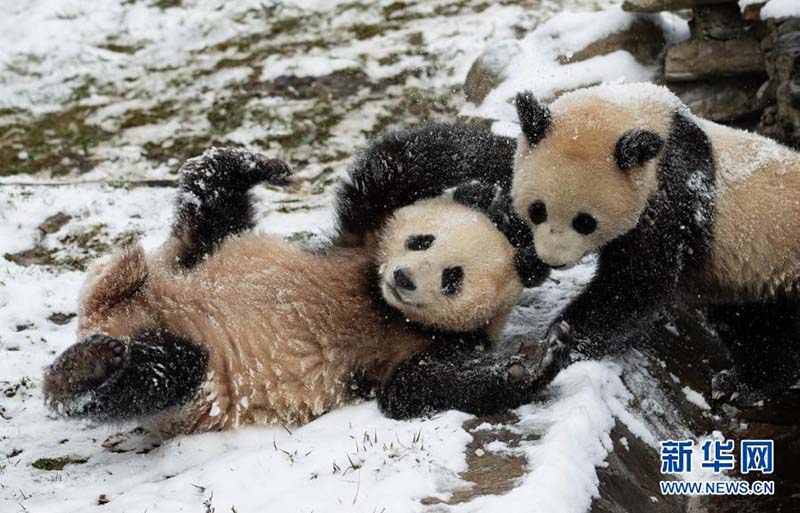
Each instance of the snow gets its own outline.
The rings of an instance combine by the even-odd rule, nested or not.
[[[703,410],[710,411],[711,407],[705,399],[702,394],[694,390],[687,386],[682,388],[682,391],[688,401]]]
[[[593,496],[598,496],[599,482],[595,468],[603,463],[607,455],[613,448],[610,432],[619,418],[615,413],[625,409],[632,397],[620,379],[622,369],[612,362],[579,362],[561,372],[552,385],[558,395],[547,404],[524,406],[517,411],[521,419],[519,426],[528,432],[541,433],[542,438],[534,442],[523,442],[519,450],[528,458],[528,472],[521,484],[506,495],[481,497],[465,505],[454,507],[452,511],[493,511],[537,513],[581,513],[588,510]]]
[[[795,0],[767,0],[766,4],[761,8],[760,15],[760,19],[778,18],[800,16],[800,3]],[[743,11],[748,5],[762,3],[765,0],[739,0],[739,6]]]
[[[519,134],[514,109],[510,102],[517,92],[528,89],[538,98],[545,101],[552,101],[557,93],[600,83],[645,82],[653,79],[657,70],[655,66],[646,66],[640,63],[628,52],[621,50],[582,61],[561,63],[560,59],[583,49],[590,43],[606,36],[626,29],[637,20],[647,18],[663,28],[667,42],[674,43],[688,38],[688,23],[669,13],[646,15],[624,12],[617,6],[598,12],[578,12],[564,11],[539,26],[519,43],[521,50],[508,63],[503,72],[505,79],[484,100],[480,106],[466,105],[461,114],[483,117],[497,121],[493,127],[496,132],[511,136]],[[502,53],[508,53],[509,45],[517,44],[509,41],[499,41],[493,48]]]
[[[0,52],[0,66],[13,72],[3,74],[0,80],[0,107],[34,107],[38,110],[52,109],[61,97],[71,92],[69,86],[89,76],[99,79],[132,80],[142,77],[150,66],[164,67],[181,64],[186,61],[190,52],[221,41],[235,34],[239,25],[232,20],[238,15],[259,7],[258,1],[222,2],[211,0],[193,0],[191,9],[164,9],[154,6],[155,2],[113,2],[89,3],[78,0],[32,0],[27,2],[3,2],[0,6],[0,40],[4,48],[13,48],[14,52]],[[110,43],[130,48],[124,52],[106,49]],[[159,45],[149,45],[150,41],[159,41]]]

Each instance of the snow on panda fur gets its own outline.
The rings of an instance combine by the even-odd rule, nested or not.
[[[48,404],[69,416],[88,416],[105,422],[141,417],[166,432],[195,432],[231,429],[245,424],[303,423],[353,398],[358,392],[376,387],[380,406],[394,417],[412,416],[455,407],[481,414],[527,403],[540,384],[549,381],[566,351],[557,344],[528,343],[513,355],[476,349],[491,343],[522,291],[513,266],[513,247],[484,214],[445,197],[424,200],[398,210],[358,247],[312,251],[275,237],[253,233],[248,188],[262,179],[280,182],[286,167],[240,150],[214,150],[186,164],[178,203],[179,219],[191,212],[191,223],[178,222],[172,239],[150,256],[139,247],[129,248],[92,267],[81,298],[78,339],[46,371],[44,391]],[[406,267],[423,266],[429,274],[415,273],[416,285],[399,291],[394,272],[396,260]],[[419,235],[433,236],[433,243],[424,251],[408,246]],[[451,285],[438,281],[455,265],[462,271]],[[220,215],[234,201],[239,219]],[[419,374],[421,359],[431,360],[430,374]]]
[[[598,268],[587,289],[562,312],[559,321],[566,321],[588,353],[605,354],[627,337],[659,306],[680,294],[691,301],[766,301],[783,294],[796,295],[800,268],[800,154],[766,138],[695,117],[667,88],[644,83],[592,87],[564,94],[549,107],[539,103],[530,93],[521,93],[515,101],[523,133],[518,142],[512,192],[515,209],[532,227],[535,247],[542,260],[553,267],[570,267],[587,253],[599,252]]]

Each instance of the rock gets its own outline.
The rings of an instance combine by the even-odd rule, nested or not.
[[[625,0],[622,5],[623,10],[634,12],[651,12],[670,11],[695,7],[699,5],[724,4],[729,3],[736,4],[736,0]]]
[[[689,23],[692,39],[707,39],[721,40],[740,39],[747,36],[745,23],[737,4],[724,4],[722,5],[701,5],[692,9],[692,17]]]
[[[314,98],[322,99],[327,101],[338,100],[355,95],[362,89],[373,85],[364,71],[358,68],[348,68],[334,71],[326,75],[314,76],[281,75],[269,82],[258,85],[266,94],[300,100]]]
[[[653,63],[664,48],[665,44],[665,39],[661,28],[649,18],[641,18],[633,23],[626,29],[612,34],[590,44],[581,50],[574,53],[570,56],[559,57],[559,62],[563,63],[586,60],[596,56],[609,54],[615,51],[622,50],[628,51],[640,62],[644,64]]]
[[[670,87],[692,111],[695,115],[717,122],[728,123],[746,120],[756,120],[768,103],[768,98],[758,93],[765,81],[759,77],[748,77],[746,78],[733,78],[694,82],[681,82],[670,84]]]
[[[791,106],[796,109],[800,109],[800,76],[797,76],[787,83],[787,92]]]
[[[467,101],[476,105],[480,105],[488,94],[506,78],[504,71],[510,60],[522,51],[518,42],[514,40],[505,40],[491,46],[475,60],[467,74],[464,85],[464,93]]]
[[[36,246],[36,247],[13,254],[5,254],[4,258],[21,266],[40,265],[46,265],[52,263],[52,257],[51,252],[40,246]]]
[[[48,317],[49,321],[57,325],[66,325],[78,314],[74,313],[69,313],[55,312]]]
[[[44,220],[37,228],[44,234],[50,234],[58,232],[64,225],[72,219],[69,215],[60,212],[53,215]]]
[[[597,469],[599,481],[599,496],[592,502],[591,513],[616,513],[625,512],[648,513],[682,513],[685,509],[686,498],[681,496],[662,496],[659,487],[659,481],[670,477],[659,475],[660,463],[657,453],[629,430],[618,420],[610,435],[616,449],[611,451],[606,460],[606,465]],[[619,442],[625,438],[625,447]],[[656,497],[658,501],[653,501],[650,497]]]
[[[774,92],[775,104],[763,112],[758,128],[759,132],[796,148],[800,148],[800,18],[790,18],[783,20],[769,20],[766,24],[769,33],[762,41],[761,45],[765,56],[765,67],[770,79],[770,87]]]
[[[706,78],[727,77],[750,74],[765,76],[765,67],[764,58],[759,43],[754,39],[748,38],[739,40],[717,41],[712,40],[704,41],[693,40],[673,46],[668,49],[665,66],[665,78],[667,82],[700,80]]]
[[[762,2],[760,3],[754,3],[746,5],[742,13],[743,18],[748,21],[756,21],[760,20],[760,12],[762,8],[766,2]]]

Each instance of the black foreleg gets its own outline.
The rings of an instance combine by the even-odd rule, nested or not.
[[[348,171],[348,179],[340,185],[335,194],[335,214],[341,242],[352,237],[357,240],[366,233],[377,228],[397,209],[424,198],[436,197],[446,190],[472,180],[501,185],[505,189],[510,189],[515,143],[513,139],[497,136],[482,128],[468,125],[430,123],[408,130],[387,132],[374,141],[354,162]]]
[[[265,182],[277,185],[285,184],[290,171],[289,166],[280,159],[270,159],[241,148],[210,148],[200,156],[187,160],[180,170],[179,187],[176,204],[176,214],[172,230],[174,236],[183,243],[177,258],[179,267],[191,268],[227,236],[251,229],[254,225],[252,200],[249,191],[256,183]]]
[[[593,280],[587,287],[559,316],[556,322],[564,321],[571,327],[579,350],[586,356],[599,357],[620,352],[625,349],[630,338],[648,328],[653,314],[674,296],[683,266],[680,251],[673,248],[661,250],[659,244],[632,237],[628,240],[624,238],[611,244],[602,254]]]
[[[377,397],[380,408],[388,417],[400,419],[428,415],[444,410],[455,409],[478,415],[491,414],[518,407],[531,401],[537,392],[551,381],[559,371],[567,365],[571,343],[568,330],[564,329],[543,341],[530,341],[520,344],[518,353],[514,354],[489,350],[463,350],[446,342],[439,344],[434,350],[413,357],[398,367],[389,382],[378,391]]]

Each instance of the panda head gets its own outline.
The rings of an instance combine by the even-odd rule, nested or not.
[[[532,228],[537,255],[547,264],[555,268],[572,266],[588,253],[594,252],[610,241],[634,228],[658,185],[656,163],[662,150],[672,116],[679,103],[671,94],[655,86],[644,84],[625,84],[584,89],[563,95],[549,107],[540,103],[528,92],[517,95],[516,106],[522,130],[516,156],[512,193],[515,210]]]
[[[382,296],[389,305],[399,310],[411,321],[449,331],[466,332],[479,330],[498,336],[510,311],[520,298],[522,287],[514,266],[514,249],[506,238],[484,214],[458,203],[447,195],[436,198],[422,200],[397,210],[382,228],[377,253],[378,280]]]

